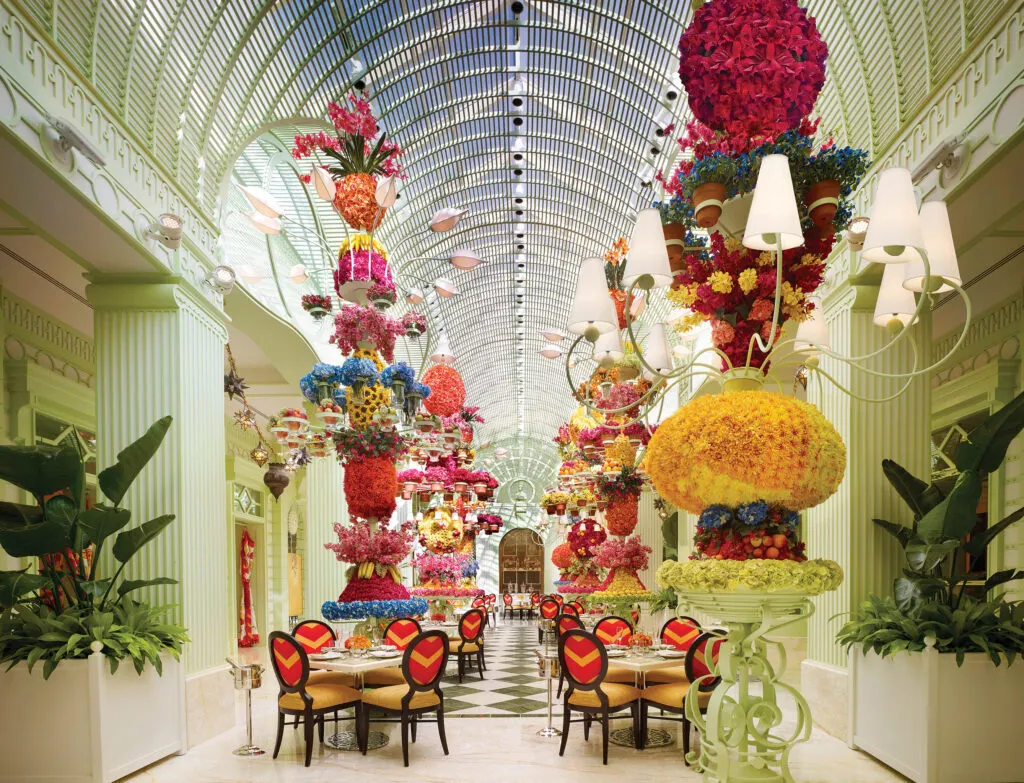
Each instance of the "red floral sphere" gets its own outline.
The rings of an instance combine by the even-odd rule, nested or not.
[[[393,461],[385,456],[349,460],[344,469],[344,492],[350,515],[364,519],[377,518],[388,519],[395,510],[398,491],[396,468]]]
[[[463,380],[456,370],[446,365],[436,365],[425,371],[421,381],[431,389],[430,395],[424,400],[423,405],[429,413],[443,417],[455,415],[463,406],[466,399],[466,392]]]
[[[793,0],[710,0],[696,11],[692,22],[680,39],[680,77],[687,91],[689,104],[694,116],[710,128],[733,134],[774,136],[797,126],[802,118],[809,114],[824,83],[827,46],[818,33],[814,20]]]
[[[605,515],[605,519],[607,530],[612,536],[629,536],[633,531],[638,523],[638,497],[635,495],[616,496],[609,500]]]
[[[567,536],[567,542],[576,558],[586,558],[593,557],[597,547],[607,539],[607,533],[604,527],[597,523],[594,519],[588,518],[576,523],[571,527]]]
[[[557,568],[561,570],[567,569],[571,564],[573,557],[572,549],[568,543],[561,543],[552,550],[551,559],[552,564]]]

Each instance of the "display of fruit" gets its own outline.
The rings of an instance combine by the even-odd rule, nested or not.
[[[369,649],[372,645],[370,639],[363,635],[354,635],[347,638],[344,643],[345,650],[356,650]]]

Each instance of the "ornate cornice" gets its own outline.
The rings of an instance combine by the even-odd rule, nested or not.
[[[0,308],[3,314],[5,339],[4,344],[4,357],[15,360],[25,359],[91,388],[94,383],[94,345],[89,337],[55,320],[49,315],[4,290],[0,295]]]
[[[933,386],[938,386],[997,360],[1013,360],[1020,356],[1021,331],[1024,326],[1024,288],[1011,297],[972,320],[965,340],[950,362],[932,377]],[[932,344],[931,361],[936,361],[952,349],[961,332],[957,330]]]

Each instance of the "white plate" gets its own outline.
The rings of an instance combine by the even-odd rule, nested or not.
[[[687,652],[673,649],[663,649],[657,651],[657,655],[664,658],[671,659],[685,658]]]
[[[342,657],[342,654],[338,652],[328,652],[326,653],[321,653],[311,654],[308,656],[311,660],[320,661],[325,661],[337,659]]]
[[[622,649],[607,649],[607,653],[608,657],[624,657],[626,654],[626,650]]]
[[[402,653],[398,650],[392,651],[375,650],[370,652],[371,657],[386,659],[387,658],[393,658],[400,657]]]

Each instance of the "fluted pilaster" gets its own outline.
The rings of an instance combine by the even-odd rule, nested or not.
[[[227,335],[221,313],[178,283],[129,283],[105,280],[90,285],[87,292],[95,313],[95,338],[98,460],[101,468],[115,463],[117,453],[137,438],[160,417],[170,414],[175,420],[161,449],[136,481],[123,504],[132,511],[134,525],[170,512],[177,516],[173,524],[138,553],[127,570],[130,580],[169,576],[180,584],[150,588],[144,597],[155,605],[173,604],[192,641],[186,648],[187,671],[196,672],[222,665],[224,656],[233,652],[233,609],[230,604],[230,527],[225,517],[225,447],[223,417],[223,347]]]
[[[344,574],[348,564],[338,562],[334,554],[325,548],[324,544],[338,541],[333,530],[334,523],[346,523],[348,517],[343,488],[343,468],[335,459],[315,459],[307,467],[307,496],[305,550],[303,561],[304,585],[304,609],[307,617],[320,618],[320,608],[324,601],[337,599],[345,584]]]

